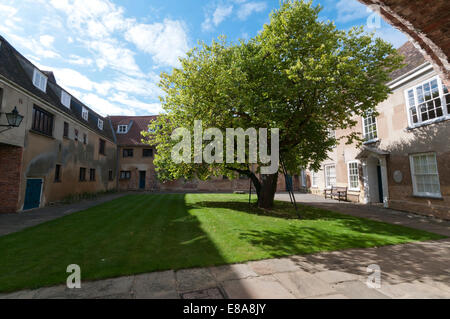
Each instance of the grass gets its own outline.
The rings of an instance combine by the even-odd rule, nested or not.
[[[138,194],[122,197],[86,210],[32,227],[16,233],[0,237],[0,291],[4,292],[64,283],[68,275],[65,270],[69,264],[79,264],[83,281],[167,269],[175,269],[233,263],[296,254],[303,254],[360,247],[370,247],[444,238],[443,236],[409,228],[344,215],[312,207],[300,206],[303,220],[295,219],[295,213],[289,203],[277,202],[274,211],[264,212],[248,204],[247,195],[229,194]]]

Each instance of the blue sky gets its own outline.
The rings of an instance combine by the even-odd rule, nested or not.
[[[116,115],[121,114],[134,115],[157,114],[162,110],[158,98],[161,92],[158,86],[160,73],[178,65],[178,57],[197,44],[199,40],[209,42],[223,33],[230,40],[253,37],[269,19],[269,13],[280,6],[278,0],[83,0],[0,0],[0,34],[36,65],[44,70],[52,70],[59,84],[96,111],[103,115]],[[356,0],[314,0],[324,6],[320,18],[334,21],[339,29],[346,29],[358,25],[364,25],[381,37],[398,47],[408,40],[405,36],[387,24]]]

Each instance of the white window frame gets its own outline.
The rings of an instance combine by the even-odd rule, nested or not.
[[[319,179],[318,173],[317,171],[311,171],[311,187],[318,187],[318,177]]]
[[[87,108],[83,107],[82,108],[82,118],[87,121],[88,121],[88,115],[89,113]]]
[[[374,117],[374,120],[376,132],[377,137],[369,140],[369,139],[364,141],[363,144],[371,143],[379,140],[378,129],[377,117],[374,116],[370,113],[369,113],[365,115],[367,116],[362,116],[362,120],[363,138],[365,139],[368,132],[366,131],[365,120],[366,118],[370,117]]]
[[[104,125],[103,120],[99,119],[98,119],[98,128],[101,130],[103,130],[103,123]]]
[[[128,131],[128,125],[118,125],[117,132],[117,133],[122,134],[126,134]],[[120,129],[122,128],[125,127],[125,130],[123,131]]]
[[[410,168],[413,187],[413,195],[416,196],[425,197],[442,198],[441,190],[440,185],[439,172],[437,164],[437,158],[436,153],[432,152],[428,152],[426,153],[418,153],[409,155],[410,163]],[[436,172],[439,190],[440,191],[437,193],[425,192],[418,192],[417,189],[417,184],[415,170],[414,161],[414,157],[420,156],[424,156],[422,155],[434,155],[434,159],[436,167]]]
[[[301,180],[301,186],[303,187],[307,187],[307,184],[306,171],[302,169],[301,172],[300,176]]]
[[[355,160],[353,161],[351,161],[347,162],[347,166],[348,184],[348,189],[352,191],[359,191],[360,189],[360,184],[359,177],[360,179],[359,168],[359,161]],[[352,188],[351,183],[350,164],[356,164],[357,166],[357,177],[358,185],[357,187],[353,187]]]
[[[47,76],[41,72],[36,68],[34,68],[33,75],[33,85],[39,89],[44,92],[46,92],[47,80]]]
[[[443,88],[443,84],[439,76],[438,75],[428,78],[421,82],[407,88],[404,92],[405,103],[409,127],[412,128],[418,127],[429,124],[446,119],[450,119],[450,114],[448,113]],[[436,79],[437,80],[439,95],[441,100],[441,104],[443,115],[439,117],[433,119],[429,119],[425,121],[422,121],[422,117],[421,113],[419,109],[419,105],[417,95],[416,88],[428,82],[431,82]],[[410,113],[410,107],[408,93],[409,90],[413,90],[414,97],[415,103],[415,107],[418,118],[418,123],[413,123],[412,117]]]
[[[328,165],[324,165],[324,170],[325,184],[325,188],[329,189],[330,188],[333,186],[336,186],[337,182],[336,169],[336,165],[334,164],[326,164]],[[334,168],[334,177],[335,181],[334,185],[329,185],[328,180],[329,177],[327,173],[327,168],[333,166]]]
[[[61,102],[65,107],[70,108],[71,98],[70,94],[63,90],[61,90]]]

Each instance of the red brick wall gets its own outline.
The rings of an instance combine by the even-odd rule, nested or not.
[[[18,203],[20,188],[22,157],[23,148],[19,147],[1,144],[0,145],[0,213],[7,213],[16,212],[18,208]]]

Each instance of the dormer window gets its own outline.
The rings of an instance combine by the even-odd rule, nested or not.
[[[82,109],[82,118],[87,121],[88,121],[88,111],[84,106]]]
[[[128,125],[119,125],[118,128],[117,132],[121,134],[123,134],[127,133],[128,129]]]
[[[46,92],[47,81],[47,77],[45,75],[35,68],[34,70],[33,77],[33,82],[34,86],[41,90],[41,91]]]
[[[103,130],[103,120],[99,119],[98,120],[98,128],[101,130]]]
[[[71,98],[71,97],[68,93],[63,90],[61,90],[61,103],[68,108],[70,108]]]

